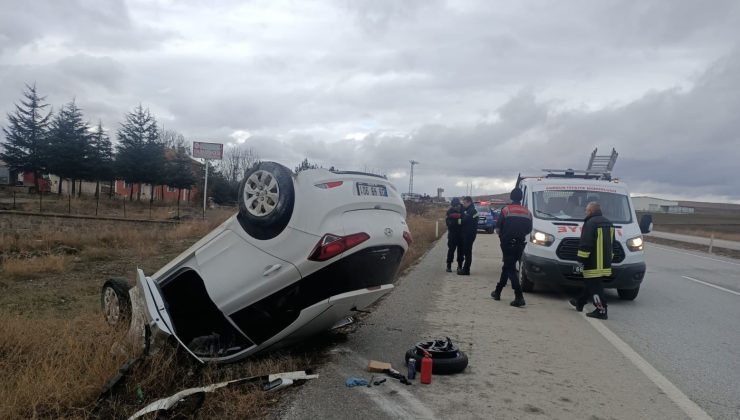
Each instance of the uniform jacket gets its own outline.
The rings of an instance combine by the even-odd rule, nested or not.
[[[594,213],[585,219],[580,239],[578,252],[577,256],[579,261],[584,264],[583,277],[586,278],[608,277],[612,275],[611,263],[613,258],[613,245],[615,229],[611,222],[599,212]]]
[[[463,207],[461,214],[462,234],[465,236],[474,236],[477,234],[479,215],[476,208],[474,204],[472,204],[466,208]]]
[[[516,203],[512,203],[501,210],[496,226],[502,244],[511,242],[513,240],[524,243],[526,237],[532,230],[532,216],[528,209]]]
[[[462,225],[461,211],[460,207],[453,206],[447,210],[446,219],[446,224],[449,230],[453,232],[460,232]]]

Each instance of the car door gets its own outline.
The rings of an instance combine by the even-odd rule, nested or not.
[[[252,245],[230,230],[226,230],[195,252],[198,271],[212,300],[224,314],[229,315],[249,305],[266,297],[301,278],[300,274],[293,264],[269,254]]]

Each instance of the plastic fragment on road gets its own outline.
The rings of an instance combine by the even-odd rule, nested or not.
[[[179,392],[169,397],[158,400],[148,405],[131,416],[127,420],[134,420],[150,413],[169,410],[188,397],[194,395],[201,395],[212,392],[218,389],[239,384],[261,384],[263,391],[270,392],[276,391],[291,385],[296,381],[316,379],[318,375],[309,374],[305,371],[295,371],[244,378],[217,383],[202,387],[190,388]]]
[[[355,377],[351,377],[346,380],[345,385],[349,388],[360,386],[367,386],[369,383],[366,379],[362,378]]]

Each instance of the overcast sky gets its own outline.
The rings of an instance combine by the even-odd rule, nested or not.
[[[140,103],[150,108],[164,126],[182,132],[188,139],[252,146],[263,159],[275,160],[292,168],[304,157],[321,164],[346,169],[369,169],[386,173],[403,192],[408,188],[409,158],[421,162],[415,169],[415,192],[434,194],[437,187],[445,187],[445,195],[460,195],[471,182],[476,194],[501,192],[511,188],[518,172],[535,175],[542,167],[584,167],[595,146],[605,153],[616,147],[620,155],[614,172],[636,193],[668,197],[740,202],[740,2],[733,0],[546,1],[328,0],[322,1],[0,0],[0,113],[11,112],[26,83],[33,83],[55,108],[74,98],[92,122],[99,120],[114,133],[125,113]]]

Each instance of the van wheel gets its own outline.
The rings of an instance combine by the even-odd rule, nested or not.
[[[493,234],[494,232],[494,228],[487,228],[486,231],[489,234]]]
[[[521,274],[521,283],[522,291],[528,293],[530,293],[534,291],[534,283],[528,279],[527,274],[526,276],[526,271],[522,269]]]
[[[287,225],[292,215],[294,205],[295,193],[294,189],[292,171],[284,166],[274,162],[262,162],[247,171],[239,189],[239,213],[238,218],[243,228],[252,236],[258,239],[270,239],[278,235]]]
[[[631,289],[618,289],[617,291],[620,299],[623,300],[634,300],[637,296],[639,292],[640,288],[638,286],[637,288]]]
[[[106,323],[112,326],[118,325],[129,319],[131,315],[131,303],[129,293],[130,286],[125,278],[111,278],[104,283],[101,292],[101,307]]]

